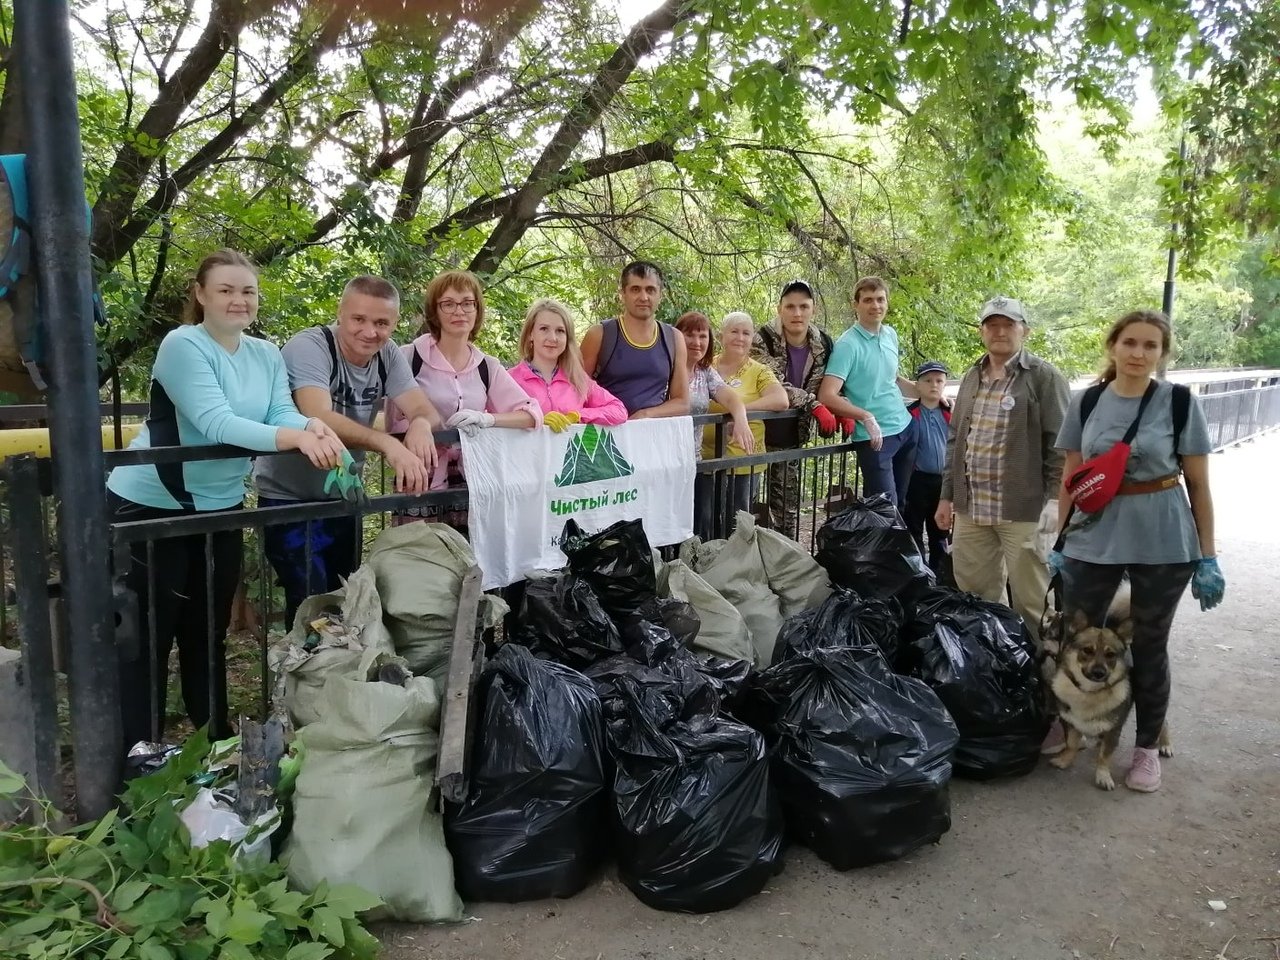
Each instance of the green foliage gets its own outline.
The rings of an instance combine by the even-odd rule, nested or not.
[[[378,942],[360,925],[359,915],[380,905],[378,899],[353,886],[322,886],[310,894],[290,890],[280,865],[271,864],[261,871],[242,870],[234,861],[230,844],[221,840],[195,851],[177,812],[197,791],[193,781],[211,747],[202,733],[189,738],[180,755],[155,774],[132,781],[123,795],[120,811],[61,835],[44,826],[13,826],[0,832],[0,956],[37,959],[78,957],[117,960],[362,960],[377,956]],[[0,765],[0,796],[19,796],[24,789],[21,779]]]

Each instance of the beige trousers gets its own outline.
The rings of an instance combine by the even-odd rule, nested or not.
[[[1006,580],[1012,592],[1012,607],[1022,618],[1033,641],[1039,646],[1039,630],[1049,579],[1049,570],[1036,551],[1037,522],[1002,522],[991,526],[975,524],[969,516],[957,513],[954,518],[952,553],[955,580],[960,590],[973,593],[989,601],[1007,603]]]

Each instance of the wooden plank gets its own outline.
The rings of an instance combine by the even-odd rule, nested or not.
[[[481,575],[478,567],[473,566],[464,576],[459,597],[457,617],[443,697],[440,730],[440,746],[437,766],[436,783],[444,799],[457,804],[466,798],[472,737],[475,722],[472,693],[484,663],[484,650],[478,617],[478,610],[481,594]]]

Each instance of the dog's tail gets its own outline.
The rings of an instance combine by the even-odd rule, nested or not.
[[[1108,609],[1105,619],[1105,626],[1113,629],[1122,622],[1130,618],[1131,614],[1131,585],[1129,579],[1126,575],[1122,580]]]

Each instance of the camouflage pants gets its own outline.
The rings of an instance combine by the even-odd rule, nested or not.
[[[798,506],[801,498],[800,483],[800,460],[794,460],[769,464],[767,470],[767,490],[766,509],[762,518],[763,525],[793,539],[799,539]]]
[[[1067,558],[1062,570],[1064,616],[1069,617],[1077,610],[1083,612],[1091,624],[1101,624],[1125,572],[1129,575],[1131,586],[1131,615],[1133,625],[1131,681],[1136,719],[1136,747],[1155,748],[1165,721],[1170,695],[1171,678],[1167,646],[1172,623],[1178,604],[1195,568],[1195,563],[1147,565],[1103,565]]]

